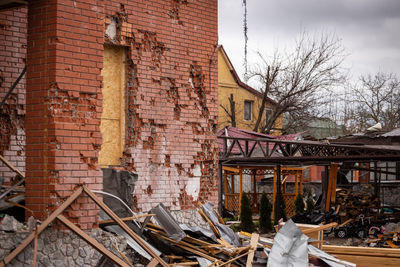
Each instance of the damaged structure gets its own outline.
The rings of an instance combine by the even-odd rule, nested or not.
[[[1,100],[5,97],[11,85],[26,66],[26,74],[1,108],[1,155],[26,174],[26,205],[38,219],[44,219],[60,202],[73,191],[75,184],[85,183],[92,189],[103,190],[103,167],[137,173],[137,181],[131,198],[135,211],[148,210],[160,202],[172,210],[188,210],[199,200],[217,201],[217,179],[218,149],[216,139],[217,107],[217,1],[194,1],[172,0],[168,1],[67,1],[62,3],[51,1],[33,1],[26,5],[0,11],[0,62]],[[96,226],[97,211],[89,202],[82,200],[71,213],[84,229]],[[3,164],[0,171],[5,183],[9,183],[13,175]]]
[[[217,92],[217,0],[91,1],[0,1],[0,97],[1,101],[0,122],[0,155],[8,162],[20,170],[25,178],[25,198],[23,204],[26,209],[26,219],[32,214],[36,220],[43,221],[73,193],[77,185],[85,185],[92,190],[110,191],[120,196],[136,212],[146,212],[162,202],[179,222],[194,222],[202,220],[194,208],[198,201],[209,201],[216,204],[218,195]],[[87,196],[80,196],[68,209],[66,216],[81,229],[88,230],[98,227],[99,209]],[[11,186],[18,180],[5,164],[0,163],[2,185]],[[20,75],[22,80],[13,86]]]

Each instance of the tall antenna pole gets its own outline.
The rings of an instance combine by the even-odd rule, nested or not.
[[[247,31],[248,30],[247,23],[247,0],[243,0],[244,12],[243,24],[244,36],[245,43],[244,50],[244,62],[243,64],[245,69],[244,78],[245,82],[247,82],[249,77],[248,78],[248,73],[247,54],[247,44],[248,40]]]

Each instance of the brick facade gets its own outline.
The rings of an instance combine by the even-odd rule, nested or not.
[[[217,0],[90,1],[44,1],[31,1],[28,10],[28,25],[26,92],[26,174],[28,181],[26,187],[26,202],[39,218],[45,218],[74,188],[76,184],[85,183],[95,189],[102,189],[102,173],[96,161],[101,144],[100,123],[102,108],[102,83],[103,45],[110,44],[126,47],[127,55],[126,135],[124,151],[120,166],[114,167],[136,172],[139,177],[134,194],[134,209],[145,211],[161,202],[173,210],[193,208],[199,199],[217,202],[217,174],[218,152],[216,137],[217,111]],[[79,222],[82,228],[90,228],[95,225],[97,211],[87,199],[81,198],[72,208],[69,216]],[[17,155],[11,154],[7,157],[11,159]],[[1,94],[5,91],[2,85]]]
[[[21,73],[25,65],[26,52],[27,12],[26,7],[14,10],[0,11],[0,100],[3,100],[10,87]],[[10,161],[16,167],[23,172],[25,171],[25,131],[24,127],[25,107],[25,78],[24,76],[6,102],[1,108],[0,113],[0,154]],[[0,163],[0,177],[5,178],[5,183],[9,183],[10,179],[16,176],[5,166]]]

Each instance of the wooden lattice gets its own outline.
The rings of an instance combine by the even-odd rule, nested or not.
[[[283,198],[285,202],[286,208],[285,208],[288,219],[289,218],[294,215],[295,215],[295,201],[296,195],[294,194],[283,194]]]

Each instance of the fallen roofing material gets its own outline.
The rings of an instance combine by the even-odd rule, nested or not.
[[[176,241],[179,241],[183,239],[186,235],[184,231],[180,228],[178,224],[172,216],[167,210],[165,206],[161,203],[151,210],[151,213],[157,214],[154,217],[157,221],[165,230],[168,234],[168,236]]]
[[[288,220],[284,225],[279,231],[275,237],[271,252],[268,256],[268,262],[267,267],[281,266],[300,267],[308,267],[308,250],[307,245],[308,237],[302,233],[292,220]]]
[[[208,202],[201,206],[202,210],[214,225],[217,229],[217,230],[221,237],[232,245],[236,246],[240,246],[240,242],[238,237],[231,228],[227,226],[220,223],[218,217],[218,216],[215,212],[212,204]]]

